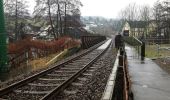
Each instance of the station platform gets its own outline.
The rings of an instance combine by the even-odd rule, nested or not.
[[[131,86],[134,98],[134,100],[170,100],[170,75],[164,71],[155,63],[150,59],[146,58],[145,59],[144,61],[141,61],[140,58],[136,52],[135,49],[127,45],[126,45],[125,49],[127,54],[128,66],[129,73],[132,84]]]

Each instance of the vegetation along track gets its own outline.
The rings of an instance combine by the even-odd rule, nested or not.
[[[5,88],[0,90],[0,98],[14,100],[21,100],[26,99],[35,100],[39,99],[43,100],[47,100],[51,99],[55,96],[62,91],[70,84],[80,75],[86,70],[87,70],[89,66],[93,64],[108,48],[109,46],[105,49],[97,49],[102,43],[101,43],[96,46],[93,47],[93,49],[89,50],[86,52],[80,55],[79,55],[72,59],[64,62],[46,70],[34,75],[27,78],[11,85]]]

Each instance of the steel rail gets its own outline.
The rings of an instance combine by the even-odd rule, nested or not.
[[[71,83],[77,78],[85,71],[89,68],[88,67],[92,65],[96,60],[100,58],[100,56],[101,56],[107,51],[111,44],[111,41],[108,46],[106,47],[108,48],[106,48],[99,54],[93,59],[88,63],[85,65],[84,66],[82,69],[73,75],[67,80],[64,82],[59,86],[55,88],[49,93],[42,98],[41,100],[51,100],[51,99],[62,91]]]
[[[31,82],[42,76],[47,74],[55,69],[59,68],[59,67],[64,65],[81,57],[86,55],[94,50],[106,42],[104,41],[102,42],[101,42],[98,44],[90,48],[90,49],[83,53],[78,55],[75,57],[65,61],[59,64],[55,65],[56,64],[49,66],[51,67],[47,69],[42,71],[27,78],[12,84],[7,87],[0,89],[0,97],[1,97],[13,91],[14,90],[23,86],[26,85],[26,84]]]

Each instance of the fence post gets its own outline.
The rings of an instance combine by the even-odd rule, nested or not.
[[[142,41],[141,52],[141,60],[144,60],[145,56],[145,42]]]

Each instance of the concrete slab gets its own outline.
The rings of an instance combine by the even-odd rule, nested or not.
[[[118,57],[119,53],[118,52],[113,68],[112,69],[112,73],[111,73],[107,82],[105,90],[101,99],[102,100],[112,100],[113,92],[115,85],[116,74],[118,66]]]
[[[108,39],[110,40],[106,40],[108,41],[106,42],[98,48],[96,49],[101,50],[102,48],[102,50],[106,48],[107,48],[111,41],[111,39]]]
[[[126,46],[125,48],[127,55],[128,63],[129,73],[131,78],[132,84],[132,91],[134,94],[134,100],[170,100],[170,75],[164,71],[155,63],[150,59],[147,58],[143,61],[140,60],[140,58],[136,52],[135,49],[129,46]]]

